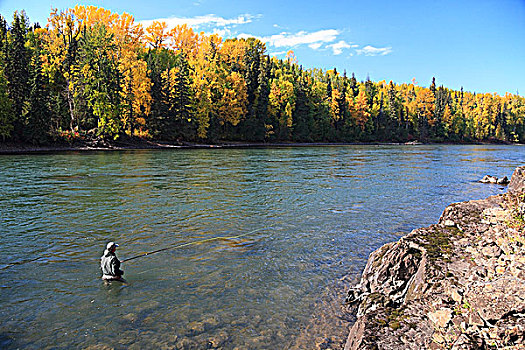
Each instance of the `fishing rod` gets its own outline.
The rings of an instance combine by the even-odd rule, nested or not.
[[[5,270],[17,265],[20,265],[36,261],[43,258],[44,257],[38,257],[36,258],[27,260],[16,262],[10,263],[5,266],[1,268],[1,270]]]
[[[272,225],[253,230],[246,233],[234,236],[222,236],[186,243],[180,245],[170,246],[164,248],[149,252],[145,252],[135,256],[122,260],[122,262],[130,261],[138,258],[173,249],[177,249],[182,248],[188,246],[200,244],[216,240],[225,239],[234,239],[243,237],[262,230],[271,228],[277,225],[276,223]],[[0,270],[6,270],[15,266],[30,263],[45,258],[41,256],[35,258],[6,264],[6,265],[0,268]]]
[[[243,237],[254,233],[262,230],[271,228],[275,226],[275,224],[270,226],[264,227],[250,231],[249,232],[234,236],[221,236],[190,242],[178,245],[174,245],[163,248],[149,252],[145,252],[135,256],[122,260],[122,262],[130,261],[135,259],[165,251],[170,250],[178,249],[189,246],[194,245],[200,244],[216,240],[226,239],[234,239]]]

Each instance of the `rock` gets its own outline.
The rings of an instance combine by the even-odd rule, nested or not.
[[[228,341],[229,337],[227,333],[223,331],[221,331],[217,335],[213,337],[208,340],[208,348],[214,349],[222,347]]]
[[[203,322],[199,322],[195,321],[190,323],[187,325],[188,334],[191,335],[195,335],[200,334],[205,332],[205,325]]]
[[[185,338],[179,338],[176,343],[175,348],[179,350],[197,348],[195,343],[190,340],[191,339]]]
[[[456,350],[473,349],[477,349],[477,347],[473,346],[473,345],[469,338],[466,334],[461,334],[454,343],[451,349]]]
[[[470,290],[466,293],[466,298],[473,309],[478,311],[481,317],[485,320],[490,320],[495,321],[512,312],[522,312],[525,308],[525,295],[523,292],[523,288],[525,281],[511,276],[504,276],[494,281],[472,286]]]
[[[97,344],[95,345],[91,345],[85,348],[87,350],[113,350],[114,348],[115,347],[111,347],[105,344]]]
[[[525,166],[521,166],[516,169],[515,170],[511,178],[511,180],[508,187],[508,192],[521,193],[525,192]]]
[[[434,333],[432,337],[432,340],[435,342],[440,344],[445,343],[445,339],[444,338],[441,334],[437,333]]]
[[[136,321],[137,317],[137,315],[133,313],[129,313],[125,315],[122,318],[127,321],[132,323]]]
[[[525,242],[523,234],[525,227],[519,216],[525,214],[525,166],[516,169],[511,179],[507,193],[480,200],[452,204],[445,209],[437,224],[413,231],[396,242],[386,244],[371,254],[358,284],[348,292],[347,300],[357,315],[356,323],[352,326],[344,350],[384,349],[473,349],[484,348],[488,344],[496,348],[514,348],[525,343]],[[493,177],[484,179],[492,183]]]
[[[484,326],[484,322],[476,311],[474,311],[469,313],[469,317],[468,321],[469,325],[474,326],[480,326],[480,327]]]
[[[324,337],[320,337],[315,340],[315,345],[316,343],[315,349],[321,349],[319,350],[329,349],[330,344],[330,340],[328,338]]]
[[[498,182],[498,178],[490,175],[485,175],[479,182],[483,183],[487,183],[496,184]]]
[[[497,184],[502,185],[508,185],[510,181],[508,180],[507,176],[505,176],[502,178],[497,180]]]
[[[461,303],[462,299],[462,297],[458,289],[454,286],[449,286],[446,288],[447,292],[447,296],[448,294],[451,298],[453,300],[457,303]]]
[[[444,225],[448,227],[452,227],[456,226],[455,222],[449,219],[448,219],[444,221]]]
[[[482,254],[490,258],[497,258],[504,252],[495,244],[491,244],[482,248]]]
[[[503,274],[505,271],[505,267],[503,266],[497,266],[495,270],[497,274]]]
[[[447,308],[444,308],[428,314],[427,313],[428,318],[438,327],[441,328],[445,328],[449,321],[451,320],[452,310],[451,310]]]

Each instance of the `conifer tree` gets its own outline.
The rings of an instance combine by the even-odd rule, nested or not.
[[[5,72],[7,53],[8,46],[7,37],[7,22],[0,14],[0,138],[3,142],[10,137],[13,129],[13,123],[12,102],[9,97],[7,80],[5,76]]]
[[[42,74],[42,62],[41,58],[42,46],[41,33],[36,31],[40,28],[36,24],[29,35],[29,44],[32,54],[30,66],[30,94],[27,102],[28,106],[28,110],[25,122],[24,133],[24,138],[28,141],[34,144],[42,144],[47,142],[50,131],[50,125],[51,119],[49,83],[47,77]]]
[[[349,83],[349,87],[352,91],[353,93],[353,97],[356,98],[359,92],[358,83],[357,85],[357,80],[354,73],[352,73],[352,77],[350,79]]]
[[[8,83],[8,90],[9,96],[12,101],[12,108],[14,120],[14,136],[15,140],[21,140],[23,136],[23,123],[25,114],[24,105],[29,94],[29,53],[26,47],[27,22],[24,11],[21,13],[15,12],[10,31],[10,35],[11,39],[8,46],[6,61],[6,70],[5,72]]]
[[[294,87],[296,95],[295,107],[292,118],[293,120],[293,138],[295,141],[306,142],[312,142],[311,134],[311,130],[313,126],[313,119],[310,111],[310,107],[307,95],[307,83],[302,75],[296,82]]]
[[[0,140],[5,141],[10,138],[13,128],[13,124],[12,103],[8,95],[7,82],[4,76],[3,70],[0,69]]]
[[[28,101],[29,103],[29,108],[27,116],[27,124],[24,130],[25,138],[30,142],[36,144],[42,144],[46,143],[50,129],[50,118],[51,112],[49,106],[49,92],[46,87],[48,85],[46,80],[42,73],[41,63],[37,54],[33,59],[33,66],[30,84],[31,89]]]
[[[254,102],[255,107],[254,108],[255,114],[254,118],[249,120],[249,123],[245,123],[247,132],[245,137],[249,140],[260,141],[264,141],[266,137],[266,125],[270,125],[268,113],[269,99],[270,88],[269,81],[271,66],[270,58],[266,55],[266,59],[261,62],[259,69],[257,81],[258,81],[258,85],[256,94],[256,98]]]
[[[192,113],[193,105],[193,95],[191,86],[190,67],[185,55],[181,54],[178,66],[178,69],[175,76],[173,102],[175,114],[175,132],[176,138],[181,139],[185,138],[192,139],[195,137],[195,132],[194,121],[192,120],[193,112]]]

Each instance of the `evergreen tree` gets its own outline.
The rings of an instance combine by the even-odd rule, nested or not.
[[[432,78],[432,84],[431,82],[430,89],[431,91],[434,96],[436,95],[436,88],[435,77]]]
[[[5,72],[8,83],[8,88],[9,96],[12,101],[12,108],[14,120],[14,136],[15,140],[21,140],[23,136],[24,117],[26,112],[24,108],[25,103],[29,94],[29,53],[26,47],[27,22],[24,11],[20,14],[15,11],[13,21],[11,26],[10,35],[11,39],[8,46],[6,68]]]
[[[263,60],[260,65],[258,77],[258,86],[256,95],[256,99],[254,102],[255,107],[254,108],[255,113],[254,118],[248,119],[245,127],[247,140],[262,141],[266,140],[266,125],[270,125],[268,112],[270,88],[269,80],[271,72],[271,64],[269,56],[266,56],[266,60]]]
[[[13,121],[12,104],[11,100],[8,95],[7,82],[4,76],[2,69],[0,67],[0,138],[3,142],[10,138],[13,128]]]
[[[47,89],[47,83],[42,73],[42,67],[38,56],[33,58],[33,66],[31,81],[31,89],[29,99],[29,110],[27,116],[27,124],[24,130],[25,138],[30,142],[36,144],[42,144],[47,142],[50,129],[50,118],[51,112],[49,106],[49,93]]]
[[[8,26],[7,22],[4,17],[0,15],[0,65],[5,68],[7,61],[9,44],[8,43]]]
[[[328,74],[327,76],[327,90],[326,95],[328,99],[331,99],[332,97],[332,90],[333,92],[332,85],[332,81],[330,76]]]
[[[352,73],[352,77],[350,78],[349,87],[352,91],[353,92],[353,96],[354,98],[357,97],[358,93],[359,93],[359,89],[357,81],[354,73]]]
[[[13,129],[13,123],[12,102],[9,96],[7,80],[5,76],[5,70],[6,65],[8,44],[7,37],[8,30],[7,26],[7,22],[0,14],[0,138],[3,142],[10,137]]]
[[[147,124],[154,136],[159,134],[161,129],[162,120],[167,111],[167,109],[163,100],[163,83],[161,75],[161,70],[156,53],[157,49],[148,51],[148,61],[147,59],[149,77],[152,83],[151,90],[151,99],[152,97],[150,117]]]
[[[307,96],[307,85],[304,77],[300,77],[295,84],[295,88],[296,98],[295,107],[292,118],[293,118],[293,139],[296,141],[305,142],[309,142],[313,141],[311,135],[311,130],[313,126],[313,120],[312,115],[310,112],[310,105]]]
[[[193,94],[191,89],[190,66],[184,54],[181,54],[177,72],[175,77],[173,103],[175,115],[175,130],[174,134],[176,139],[194,139],[196,131],[195,124],[192,119],[193,111],[192,113],[193,103]]]

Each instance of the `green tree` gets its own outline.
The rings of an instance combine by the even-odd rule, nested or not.
[[[8,50],[8,33],[7,22],[0,14],[0,138],[4,141],[10,137],[13,129],[13,121],[12,102],[9,97],[8,84],[5,74],[5,70]]]
[[[190,71],[190,67],[184,53],[181,53],[178,58],[176,66],[170,70],[170,74],[164,74],[164,81],[169,89],[166,97],[168,112],[163,132],[168,139],[183,140],[181,139],[191,140],[195,139],[196,129],[196,125],[193,119],[193,95]]]
[[[42,64],[40,54],[40,44],[36,42],[33,56],[31,62],[30,92],[28,102],[29,107],[28,110],[26,124],[24,131],[25,138],[30,142],[36,144],[42,144],[47,142],[50,129],[50,120],[51,114],[49,96],[48,83],[47,79],[42,73]]]
[[[310,103],[307,96],[307,92],[308,86],[305,77],[301,76],[296,82],[294,88],[296,97],[295,108],[292,115],[293,123],[293,139],[296,141],[305,142],[309,142],[313,141],[311,135],[311,130],[313,126],[313,118],[310,109]]]
[[[4,141],[10,138],[13,128],[13,122],[12,103],[8,95],[7,82],[4,76],[3,72],[0,68],[0,138]]]
[[[98,137],[117,139],[122,130],[120,116],[122,110],[120,88],[121,74],[118,69],[117,62],[114,56],[116,49],[112,39],[112,34],[108,33],[105,25],[96,24],[92,27],[86,28],[80,42],[78,61],[74,69],[74,84],[79,87],[75,93],[75,97],[86,104],[87,110],[82,121],[82,126],[89,128],[96,127]]]
[[[7,53],[6,71],[5,72],[8,83],[8,90],[9,96],[12,101],[12,108],[14,120],[14,139],[21,140],[23,136],[23,129],[25,113],[26,113],[25,106],[30,89],[29,84],[29,59],[30,55],[26,47],[27,19],[24,12],[21,13],[15,12],[13,18],[10,31],[10,38]]]

